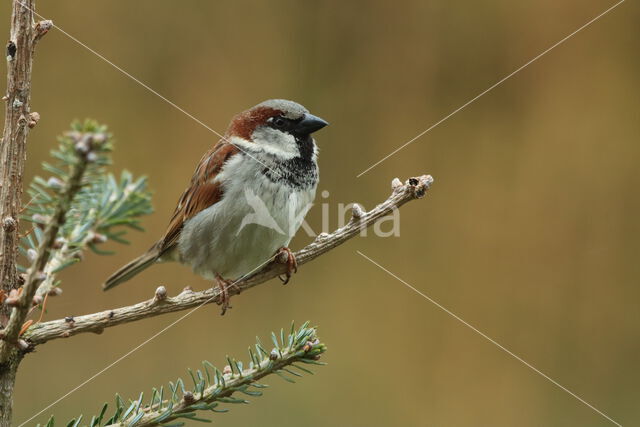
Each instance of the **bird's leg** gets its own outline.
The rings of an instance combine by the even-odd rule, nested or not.
[[[287,284],[291,278],[292,274],[297,272],[297,262],[295,257],[292,251],[287,247],[281,247],[276,253],[276,260],[282,264],[286,264],[287,270],[285,274],[279,276],[280,280],[285,284]]]
[[[224,315],[228,309],[232,308],[229,303],[230,301],[229,288],[236,285],[233,281],[225,279],[221,275],[216,275],[215,279],[220,290],[220,297],[217,305],[221,305],[221,315]]]

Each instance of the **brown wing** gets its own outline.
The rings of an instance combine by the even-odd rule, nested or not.
[[[202,157],[193,175],[189,186],[182,194],[164,236],[158,243],[158,248],[161,255],[174,247],[177,244],[184,222],[219,201],[222,197],[223,191],[220,182],[213,182],[216,176],[221,170],[225,162],[232,156],[238,153],[239,149],[233,145],[224,141],[220,141]]]

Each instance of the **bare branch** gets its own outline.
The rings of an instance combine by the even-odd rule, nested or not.
[[[18,234],[18,217],[21,206],[22,186],[26,148],[26,142],[30,129],[37,123],[38,115],[30,110],[31,82],[31,75],[36,32],[32,24],[34,16],[35,0],[13,0],[12,5],[10,34],[5,53],[7,65],[7,91],[3,98],[5,102],[4,128],[0,148],[0,231],[0,291],[7,294],[20,285],[16,269]],[[10,425],[12,413],[11,400],[16,371],[23,352],[15,351],[16,347],[8,348],[3,342],[4,356],[0,365],[0,425]],[[10,310],[16,310],[8,306],[0,306],[0,325],[5,326]]]
[[[22,336],[32,347],[57,338],[64,338],[87,332],[100,333],[106,328],[168,313],[185,310],[209,303],[221,303],[220,291],[218,287],[194,293],[189,287],[175,297],[166,296],[166,289],[157,289],[153,298],[137,304],[96,313],[45,322],[33,326]],[[367,213],[361,208],[355,209],[353,216],[349,223],[330,234],[321,234],[309,245],[294,254],[299,265],[307,263],[341,244],[360,233],[362,229],[371,225],[394,210],[411,200],[424,197],[434,179],[428,175],[408,179],[404,185],[398,185],[394,179],[393,191],[389,198]],[[286,266],[276,261],[272,261],[254,274],[239,280],[228,290],[230,295],[235,295],[286,272]]]

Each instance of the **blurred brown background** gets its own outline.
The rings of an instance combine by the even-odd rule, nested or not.
[[[317,136],[321,147],[321,190],[328,190],[332,229],[337,223],[337,204],[357,201],[370,208],[388,196],[390,179],[431,172],[437,181],[426,199],[402,208],[400,238],[357,238],[304,267],[285,288],[273,281],[235,298],[232,312],[221,318],[217,306],[203,308],[46,412],[61,421],[79,413],[94,413],[117,392],[128,398],[180,376],[206,358],[222,366],[225,353],[243,356],[255,335],[310,318],[329,347],[326,367],[292,385],[271,377],[265,396],[212,418],[224,426],[427,426],[606,426],[609,422],[356,254],[361,250],[625,426],[640,424],[639,314],[640,236],[639,56],[639,6],[630,0],[359,179],[357,174],[613,4],[609,1],[375,1],[79,2],[62,0],[39,3],[39,12],[221,133],[233,114],[270,97],[295,99],[332,123]],[[165,284],[173,295],[187,285],[200,289],[211,285],[177,265],[158,266],[112,292],[103,293],[98,286],[115,268],[147,248],[159,236],[199,157],[218,138],[55,30],[39,46],[33,74],[33,109],[43,116],[29,139],[28,178],[33,177],[58,135],[73,118],[92,117],[108,124],[117,139],[114,170],[125,168],[149,176],[157,212],[143,221],[148,232],[130,234],[133,243],[111,257],[92,256],[63,275],[64,296],[51,301],[47,320],[130,304],[150,297],[158,284]],[[177,318],[178,314],[113,328],[98,336],[89,334],[50,343],[28,357],[20,370],[15,398],[15,421],[21,422]],[[0,32],[8,34],[9,1],[0,6]],[[307,217],[312,227],[320,230],[321,210],[318,204]],[[311,240],[302,234],[292,244],[297,250]]]

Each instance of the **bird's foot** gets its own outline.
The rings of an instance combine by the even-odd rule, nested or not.
[[[224,315],[228,309],[232,308],[229,303],[230,301],[229,288],[236,286],[234,281],[224,279],[221,275],[216,275],[215,279],[220,290],[220,296],[217,303],[219,305],[221,305],[221,315]]]
[[[297,272],[297,262],[295,257],[292,251],[287,247],[281,247],[276,253],[276,261],[287,265],[287,270],[285,274],[279,276],[280,280],[285,284],[287,284],[291,278],[292,274]]]

